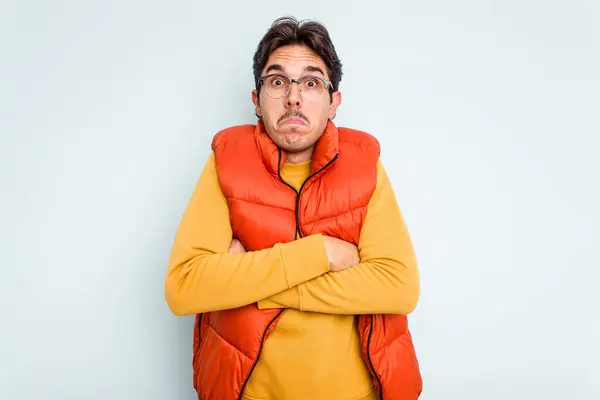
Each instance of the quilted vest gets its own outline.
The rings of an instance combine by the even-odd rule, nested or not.
[[[298,192],[282,180],[279,172],[286,156],[267,135],[263,124],[260,120],[257,125],[238,126],[219,132],[212,141],[220,186],[228,202],[233,236],[241,240],[248,251],[260,250],[301,237],[319,233],[357,244],[369,201],[376,187],[379,145],[375,138],[365,133],[345,128],[337,128],[331,121],[315,146],[311,164],[311,174]],[[259,310],[255,303],[240,308],[197,315],[195,321],[193,347],[193,382],[199,399],[237,400],[241,398],[247,383],[260,356],[263,344],[282,316],[284,309]],[[422,378],[405,315],[359,315],[357,324],[363,356],[381,400],[416,400],[422,391]]]

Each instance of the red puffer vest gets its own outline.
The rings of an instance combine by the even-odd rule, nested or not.
[[[285,160],[285,155],[266,134],[264,124],[260,120],[257,126],[249,125],[234,127],[220,132],[215,136],[212,146],[215,156],[220,185],[228,202],[233,233],[245,246],[248,251],[260,250],[304,236],[320,233],[357,244],[369,201],[376,186],[377,178],[376,164],[379,157],[379,143],[368,134],[354,130],[336,127],[330,122],[315,147],[311,167],[311,174],[298,192],[282,180],[278,170]],[[193,344],[194,386],[200,399],[236,400],[241,398],[252,371],[259,358],[264,342],[275,328],[284,311],[280,309],[259,310],[256,303],[236,309],[202,314],[196,317]],[[422,383],[419,367],[405,315],[357,315],[363,359],[370,371],[381,400],[416,400],[421,393]]]

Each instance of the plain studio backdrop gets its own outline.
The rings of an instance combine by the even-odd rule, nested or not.
[[[424,378],[423,400],[600,399],[600,336],[598,282],[600,275],[600,120],[600,3],[595,0],[423,1],[250,2],[150,1],[2,1],[0,5],[0,296],[0,398],[8,400],[71,399],[193,399],[191,360],[192,317],[173,317],[164,301],[164,277],[175,231],[208,155],[212,136],[223,127],[256,121],[251,103],[253,50],[274,19],[285,14],[320,20],[328,27],[345,68],[341,88],[344,98],[335,123],[373,133],[382,143],[382,156],[415,244],[422,280],[421,300],[410,320]]]

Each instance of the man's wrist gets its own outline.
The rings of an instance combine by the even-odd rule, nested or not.
[[[329,261],[325,248],[323,237],[320,233],[299,239],[298,240],[280,245],[280,250],[283,264],[289,288],[315,278],[329,271],[330,268]]]

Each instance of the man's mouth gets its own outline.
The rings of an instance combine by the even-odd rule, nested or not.
[[[284,119],[283,124],[292,124],[301,125],[305,125],[305,121],[303,119],[296,117],[289,117],[291,118]]]
[[[301,125],[305,125],[308,123],[308,119],[298,110],[289,110],[280,118],[279,123],[282,124]]]

